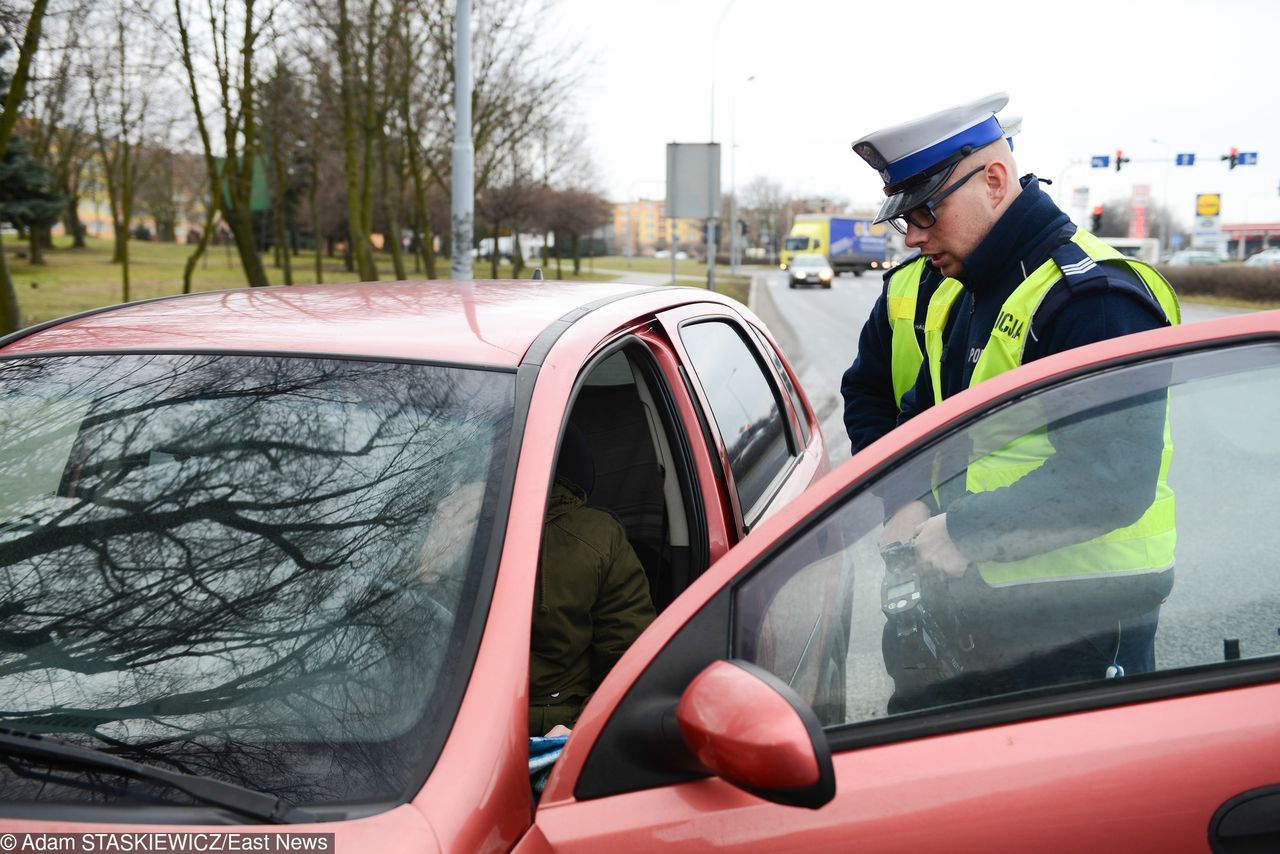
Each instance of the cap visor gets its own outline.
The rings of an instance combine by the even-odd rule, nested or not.
[[[928,177],[919,183],[889,197],[883,203],[873,222],[880,223],[902,215],[926,201],[942,188],[954,170],[955,163]]]

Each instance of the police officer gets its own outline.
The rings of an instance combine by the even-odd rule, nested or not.
[[[918,252],[884,273],[883,289],[860,333],[857,355],[842,377],[841,392],[844,403],[844,422],[851,445],[851,453],[855,454],[883,436],[897,424],[903,397],[914,385],[924,358],[924,326],[929,300],[946,277]],[[925,517],[914,518],[905,514],[896,518],[898,529],[886,529],[886,541],[904,541]],[[1021,116],[997,116],[1011,151],[1014,137],[1021,129]]]
[[[1028,436],[971,464],[960,493],[907,503],[887,522],[887,529],[912,531],[916,553],[925,566],[969,584],[971,627],[984,638],[999,685],[972,678],[958,697],[1154,669],[1154,637],[1159,604],[1173,584],[1173,498],[1165,479],[1169,459],[1164,399],[1160,396],[1126,416],[1124,443],[1108,442],[1105,418],[1069,433],[1050,424],[1047,434]],[[925,354],[913,388],[902,395],[899,424],[936,402],[1026,362],[1100,340],[1179,322],[1178,304],[1170,286],[1151,267],[1130,260],[1072,224],[1041,189],[1035,175],[1020,177],[996,115],[1009,101],[1000,93],[867,135],[854,143],[854,150],[882,175],[886,198],[876,220],[891,222],[942,280],[928,303],[922,330]],[[1047,613],[1045,603],[1064,602],[1067,589],[1078,606]]]

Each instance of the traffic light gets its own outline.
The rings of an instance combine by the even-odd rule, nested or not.
[[[1100,230],[1105,206],[1099,205],[1092,208],[1091,221],[1091,231],[1095,233],[1095,234]]]
[[[1231,147],[1229,155],[1224,155],[1219,159],[1229,161],[1229,170],[1233,170],[1237,166],[1238,160],[1238,149],[1235,147]]]
[[[1130,158],[1128,158],[1123,155],[1123,151],[1118,149],[1115,156],[1115,168],[1117,172],[1121,171],[1122,164],[1125,163],[1130,162]]]

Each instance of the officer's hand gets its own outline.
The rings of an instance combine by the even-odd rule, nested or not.
[[[921,525],[929,518],[930,512],[926,504],[920,501],[913,501],[897,511],[885,524],[879,543],[882,548],[895,543],[903,543],[910,539]]]
[[[917,528],[915,536],[915,552],[921,561],[945,574],[955,576],[963,575],[967,568],[969,562],[959,551],[950,537],[946,525],[946,512],[928,519]]]

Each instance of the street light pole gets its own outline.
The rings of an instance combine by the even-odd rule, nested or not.
[[[1152,137],[1152,143],[1163,147],[1165,153],[1164,164],[1162,212],[1161,221],[1161,248],[1159,254],[1162,258],[1170,250],[1170,231],[1169,212],[1170,204],[1169,193],[1170,161],[1172,157],[1172,145]]]
[[[451,201],[452,231],[451,277],[459,281],[472,281],[473,277],[471,248],[474,213],[474,154],[472,142],[471,111],[472,84],[471,71],[471,47],[470,24],[471,0],[455,0],[455,112],[456,116],[454,141],[452,153],[452,196]]]
[[[715,102],[716,56],[720,30],[726,16],[737,0],[728,0],[721,12],[714,29],[711,53],[710,121],[709,143],[715,144]],[[715,265],[716,255],[715,224],[718,219],[718,210],[709,212],[706,230],[707,258],[707,289],[715,291]]]
[[[730,260],[731,274],[736,275],[739,258],[736,205],[736,80],[731,93],[731,138],[730,142],[731,166],[729,227],[730,237]],[[750,75],[743,81],[748,83],[755,80],[755,75]]]

